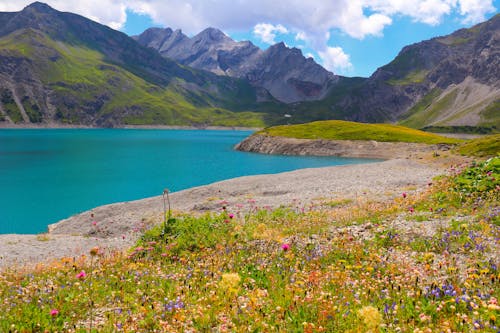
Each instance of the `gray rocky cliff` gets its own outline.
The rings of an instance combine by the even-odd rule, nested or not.
[[[336,81],[337,77],[319,65],[311,58],[305,58],[299,49],[286,47],[283,42],[276,44],[263,51],[249,41],[236,42],[219,30],[212,28],[208,28],[191,38],[184,35],[181,37],[175,36],[170,28],[163,29],[151,28],[140,35],[133,37],[141,44],[155,49],[164,56],[176,60],[182,64],[196,68],[210,71],[217,74],[247,79],[255,87],[266,89],[272,96],[280,101],[287,103],[302,101],[318,100],[324,97]]]

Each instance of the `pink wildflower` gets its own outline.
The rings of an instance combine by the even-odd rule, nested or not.
[[[233,219],[234,218],[234,214],[232,213],[231,213],[228,215],[230,219]]]
[[[53,317],[57,316],[59,313],[60,312],[56,309],[52,309],[50,312],[50,315]]]
[[[288,251],[290,249],[290,245],[287,243],[285,243],[281,245],[282,250],[284,251]]]
[[[409,210],[410,213],[414,213],[414,207],[410,207]]]
[[[97,224],[96,220],[95,222],[94,220],[92,223],[93,226],[96,226]]]
[[[76,277],[76,278],[80,279],[84,279],[86,276],[86,272],[83,270],[77,274]]]
[[[402,195],[403,198],[406,198],[407,197],[407,193],[405,192],[403,192]]]

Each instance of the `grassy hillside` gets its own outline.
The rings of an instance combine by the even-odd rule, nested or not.
[[[480,84],[468,82],[470,83],[463,83],[452,89],[446,91],[442,91],[437,88],[432,90],[407,111],[400,122],[401,125],[421,129],[426,127],[441,128],[450,127],[451,131],[460,132],[466,123],[471,127],[476,127],[479,133],[482,129],[488,129],[493,132],[498,132],[500,129],[500,109],[499,92],[492,94]]]
[[[462,144],[457,147],[457,151],[463,155],[484,157],[491,156],[496,156],[500,155],[500,133],[495,135],[491,135],[481,138],[468,141]]]
[[[330,120],[328,121],[320,121],[296,125],[287,125],[272,127],[263,130],[257,133],[268,135],[308,139],[348,140],[371,140],[383,142],[409,142],[433,144],[442,143],[446,143],[453,144],[461,141],[401,126],[386,124],[368,124],[351,122],[336,120]]]
[[[416,191],[401,193],[389,202],[340,200],[319,202],[308,206],[266,210],[241,211],[236,205],[220,212],[201,216],[177,215],[164,226],[158,226],[144,233],[140,242],[124,254],[109,254],[96,247],[86,257],[66,258],[32,270],[9,270],[0,274],[0,332],[53,332],[57,331],[94,332],[272,332],[497,332],[500,294],[498,263],[500,215],[498,210],[500,178],[499,158],[460,170],[452,177],[443,177]],[[50,236],[40,236],[39,241],[50,241]]]
[[[239,112],[232,112],[219,105],[225,105],[224,100],[219,100],[206,92],[180,79],[174,79],[165,86],[155,85],[117,65],[107,61],[105,56],[98,51],[81,46],[55,41],[39,31],[29,29],[19,31],[0,39],[0,56],[11,57],[31,63],[35,75],[43,85],[52,91],[51,101],[56,107],[56,120],[66,123],[78,123],[89,124],[96,118],[98,124],[117,123],[132,124],[209,125],[236,126],[253,126],[258,127],[264,125],[264,115],[253,112],[245,112],[245,107],[252,99],[250,86],[245,90],[244,83],[237,89],[223,91],[218,95],[230,101],[240,100]],[[19,97],[25,106],[27,113],[33,115],[34,122],[40,122],[40,116],[35,114],[43,103],[40,99],[27,94]],[[16,122],[21,121],[15,103],[4,103],[5,112]],[[6,91],[3,100],[12,102],[12,98],[7,98],[10,91]]]

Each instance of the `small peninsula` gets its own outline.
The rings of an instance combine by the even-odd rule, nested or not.
[[[268,128],[255,133],[237,145],[235,149],[243,151],[271,154],[298,155],[355,157],[389,159],[409,157],[418,153],[445,150],[449,150],[452,146],[461,142],[461,140],[450,138],[405,127],[387,124],[366,124],[337,120],[329,120],[296,125],[285,125]]]

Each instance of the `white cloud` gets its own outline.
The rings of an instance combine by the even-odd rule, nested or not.
[[[289,32],[288,31],[282,24],[274,25],[266,23],[259,23],[254,26],[253,33],[256,36],[264,42],[268,44],[274,44],[276,43],[275,39],[277,33],[285,34]]]
[[[265,39],[284,28],[295,33],[299,39],[306,36],[310,42],[325,46],[325,32],[337,29],[353,37],[361,39],[368,35],[382,36],[384,28],[392,23],[392,18],[396,16],[405,16],[417,21],[432,25],[439,24],[448,14],[458,14],[467,23],[475,23],[484,19],[486,14],[495,11],[492,0],[320,0],[236,0],[82,0],[78,1],[58,0],[43,0],[56,9],[75,12],[115,28],[122,27],[126,19],[126,9],[150,16],[156,23],[175,28],[180,28],[189,34],[194,34],[209,26],[216,27],[226,31],[235,30],[249,30],[260,24],[269,25],[278,29],[267,34],[268,30],[261,31]],[[0,11],[18,11],[33,0],[0,0]]]
[[[486,14],[495,12],[495,8],[491,1],[477,0],[459,0],[460,12],[464,17],[463,22],[467,24],[471,24],[480,22],[484,20]]]
[[[156,24],[181,29],[186,33],[191,35],[199,32],[207,27],[215,27],[225,31],[250,31],[267,43],[273,44],[278,34],[292,34],[296,41],[306,44],[307,48],[320,56],[325,66],[331,69],[345,71],[352,67],[348,57],[341,48],[329,46],[330,32],[339,31],[357,39],[362,39],[368,36],[382,36],[385,28],[393,23],[394,18],[406,17],[418,22],[431,25],[441,24],[445,19],[455,19],[459,17],[466,24],[476,23],[485,19],[486,14],[494,12],[493,0],[310,0],[145,0],[41,0],[59,10],[75,12],[116,29],[122,27],[126,21],[126,9],[131,10],[140,14],[149,15]],[[0,11],[19,11],[34,0],[0,0]]]
[[[307,58],[310,58],[315,59],[315,58],[314,54],[310,53],[308,53],[304,56]]]
[[[307,41],[308,39],[307,34],[305,32],[301,31],[300,31],[295,34],[295,40],[300,41]]]
[[[92,0],[78,1],[56,0],[43,0],[41,1],[60,11],[77,13],[100,23],[110,26],[111,28],[118,29],[122,27],[126,21],[126,8],[128,7],[125,1],[113,0]],[[18,11],[31,4],[35,0],[12,0],[6,1],[0,0],[0,11]]]
[[[349,55],[346,54],[341,47],[327,47],[322,51],[318,51],[319,56],[321,59],[323,66],[327,69],[335,73],[340,73],[345,74],[352,70],[353,68],[352,64],[351,64]]]
[[[464,23],[477,23],[484,20],[486,14],[494,12],[493,0],[400,0],[363,0],[365,7],[385,15],[391,16],[398,15],[406,16],[411,18],[415,21],[433,25],[441,24],[445,16],[454,13],[463,16]]]
[[[374,0],[372,1],[366,1],[367,7],[388,16],[401,15],[411,17],[414,21],[434,25],[439,24],[444,15],[450,14],[452,7],[456,5],[456,0],[417,0],[413,1],[403,0]]]

